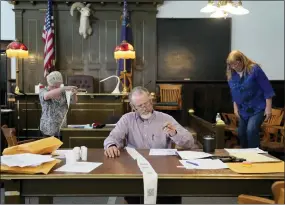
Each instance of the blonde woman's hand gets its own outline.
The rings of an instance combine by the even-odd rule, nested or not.
[[[77,87],[75,86],[65,86],[62,88],[66,91],[70,91],[77,90]]]
[[[238,118],[240,118],[238,111],[234,111],[235,116]]]
[[[272,108],[270,107],[266,107],[265,110],[265,114],[264,112],[265,118],[264,122],[265,121],[268,121],[272,115]]]

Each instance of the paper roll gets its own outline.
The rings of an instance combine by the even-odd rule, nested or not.
[[[157,194],[157,188],[158,176],[156,172],[143,172],[143,176],[144,192],[144,204],[156,204]]]
[[[74,147],[73,150],[74,156],[75,154],[75,159],[78,160],[80,159],[81,153],[80,147]]]
[[[83,161],[87,161],[87,156],[88,150],[86,146],[81,146],[81,158]]]
[[[65,155],[66,160],[66,164],[72,164],[76,163],[76,156],[74,151],[69,151],[71,152],[66,152]]]
[[[72,91],[66,91],[66,97],[68,108],[69,108],[72,95]]]
[[[40,89],[40,86],[39,85],[35,85],[35,93],[38,94]]]
[[[137,164],[140,170],[143,174],[144,194],[144,204],[156,204],[157,194],[157,190],[158,176],[157,174],[147,159],[146,159],[138,152],[133,148],[126,147],[126,149],[129,154],[133,159],[137,160]]]

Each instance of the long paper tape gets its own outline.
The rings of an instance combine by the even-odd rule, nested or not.
[[[143,174],[144,194],[144,204],[156,204],[157,194],[157,190],[158,176],[157,174],[149,162],[139,153],[133,148],[126,147],[125,149],[126,149],[128,153],[133,159],[137,160],[137,163],[140,170]]]

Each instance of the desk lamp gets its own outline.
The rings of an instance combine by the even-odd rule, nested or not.
[[[8,58],[12,58],[15,57],[16,59],[16,84],[15,93],[17,94],[21,93],[19,91],[19,72],[18,59],[27,58],[28,58],[29,53],[28,52],[28,48],[22,43],[17,40],[16,40],[12,42],[7,46],[6,53]]]

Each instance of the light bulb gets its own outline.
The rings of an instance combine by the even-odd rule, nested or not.
[[[239,5],[239,7],[238,5],[236,9],[235,7],[235,11],[234,9],[233,14],[238,15],[245,15],[249,13],[249,10],[245,9],[244,7]]]
[[[225,12],[220,9],[217,9],[216,12],[215,12],[209,16],[212,18],[226,18],[228,15],[229,14]]]
[[[200,12],[205,13],[211,13],[216,11],[217,7],[214,5],[212,4],[214,3],[208,3],[205,7],[200,10]]]
[[[235,11],[232,11],[236,9],[235,8],[232,4],[233,3],[227,3],[227,4],[220,7],[220,9],[226,12],[231,13]]]

